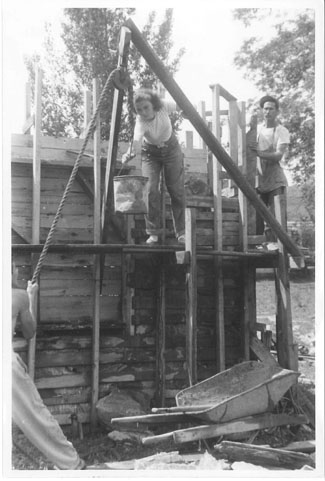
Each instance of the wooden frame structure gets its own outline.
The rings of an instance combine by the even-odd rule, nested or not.
[[[93,171],[93,189],[82,173],[77,179],[93,200],[93,242],[55,244],[49,247],[49,253],[61,253],[65,256],[85,253],[93,256],[93,297],[91,363],[91,406],[89,418],[92,426],[96,426],[96,404],[100,396],[101,337],[100,333],[101,305],[100,285],[104,277],[105,257],[117,253],[122,256],[121,298],[123,319],[126,327],[125,334],[132,346],[135,331],[132,319],[135,314],[134,296],[137,286],[129,281],[136,269],[135,265],[149,255],[159,266],[159,275],[157,303],[156,348],[156,404],[164,405],[166,401],[166,316],[170,296],[166,290],[169,260],[176,257],[176,264],[185,270],[186,364],[188,383],[198,382],[198,298],[200,261],[213,260],[214,271],[215,327],[215,360],[217,373],[226,367],[225,316],[225,262],[235,262],[240,271],[242,287],[242,312],[240,321],[243,334],[240,359],[249,359],[250,337],[256,330],[255,271],[258,266],[272,266],[276,267],[277,319],[277,336],[278,358],[282,367],[297,369],[297,358],[293,342],[290,303],[290,290],[287,266],[287,250],[296,258],[302,255],[281,226],[278,209],[274,218],[257,196],[249,179],[252,169],[246,173],[246,151],[245,106],[218,84],[212,86],[212,129],[207,128],[206,119],[209,114],[201,104],[200,115],[193,107],[142,36],[133,22],[129,20],[126,27],[122,27],[119,48],[119,66],[126,67],[129,45],[131,40],[201,136],[203,149],[208,172],[212,173],[213,197],[192,201],[188,200],[186,212],[186,241],[185,248],[171,244],[150,248],[137,244],[132,237],[139,221],[129,216],[126,222],[126,243],[107,242],[112,212],[110,203],[113,177],[118,156],[117,137],[123,99],[123,92],[115,88],[110,138],[106,164],[104,185],[101,177],[103,150],[100,141],[98,124],[93,143],[93,155],[89,164]],[[31,122],[29,116],[25,125],[30,128],[34,123],[33,154],[33,191],[32,236],[29,240],[25,233],[19,235],[19,228],[13,224],[13,228],[25,244],[14,243],[12,247],[14,255],[27,253],[37,256],[42,247],[40,240],[40,219],[41,151],[44,147],[44,140],[40,135],[41,99],[37,94],[35,115]],[[224,207],[233,200],[222,197],[222,181],[226,178],[231,179],[239,189],[238,197],[239,241],[237,250],[229,250],[224,244],[223,222],[225,218]],[[248,213],[257,210],[276,232],[280,242],[280,253],[262,252],[250,249],[251,242],[255,240],[250,227]],[[196,222],[207,222],[207,218],[213,225],[213,244],[209,247],[197,243]],[[230,157],[220,144],[220,115],[228,114],[230,130]],[[35,366],[35,338],[29,356],[30,373],[34,376]],[[93,91],[93,110],[98,98],[98,84],[94,80]],[[228,111],[220,110],[220,96],[228,102]],[[210,213],[201,212],[197,208],[209,209]],[[89,113],[89,96],[86,104]],[[63,415],[61,422],[67,422]]]

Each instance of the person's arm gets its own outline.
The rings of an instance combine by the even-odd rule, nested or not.
[[[268,161],[275,162],[280,162],[288,147],[288,144],[281,144],[278,146],[276,151],[274,151],[273,147],[268,148],[270,149],[262,150],[258,149],[258,142],[254,142],[250,144],[250,149],[254,151],[257,155],[259,157]]]
[[[122,164],[126,163],[135,158],[137,161],[141,154],[141,140],[136,140],[134,139],[132,143],[129,147],[125,154],[123,154],[122,159]]]
[[[29,280],[27,288],[27,296],[26,303],[23,304],[19,314],[20,314],[21,326],[23,335],[27,340],[33,337],[36,331],[37,323],[37,301],[38,285],[37,283],[33,284]]]
[[[131,142],[127,151],[126,152],[122,157],[122,164],[124,164],[135,158],[137,163],[137,161],[141,160],[141,151],[142,141],[144,134],[143,126],[142,126],[141,122],[138,117],[137,117],[134,129],[133,138],[132,142]]]

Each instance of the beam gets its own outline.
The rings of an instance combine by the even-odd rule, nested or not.
[[[33,165],[32,216],[32,242],[35,244],[40,242],[40,222],[41,188],[41,138],[42,102],[42,71],[37,65],[35,76],[35,122],[33,140]],[[28,350],[28,372],[31,378],[34,379],[35,371],[36,336],[36,333],[29,341]],[[35,254],[32,254],[32,258],[31,260],[33,272],[36,266],[37,260]],[[38,293],[37,312],[37,323],[39,320],[39,295]]]
[[[187,252],[190,252],[190,263],[187,268],[186,277],[186,350],[186,361],[190,386],[197,383],[197,268],[196,245],[196,210],[187,208],[185,212],[185,248]]]
[[[55,253],[68,253],[72,254],[77,253],[86,253],[90,254],[101,253],[117,253],[121,252],[140,253],[154,254],[159,253],[169,253],[173,252],[184,251],[184,247],[179,245],[168,245],[164,246],[160,245],[155,246],[130,244],[53,244],[48,247],[48,252]],[[278,258],[278,251],[249,251],[245,252],[235,251],[218,251],[201,245],[197,250],[197,258],[209,258],[209,256],[221,256],[233,258],[238,258],[273,259],[276,261]],[[43,244],[12,244],[12,253],[23,252],[41,252],[43,248]]]
[[[132,33],[132,41],[154,72],[166,88],[177,104],[205,142],[207,146],[236,183],[236,184],[251,202],[259,213],[270,226],[281,241],[292,255],[303,260],[303,256],[296,244],[291,239],[279,223],[270,212],[266,206],[259,198],[254,189],[242,174],[239,169],[206,125],[204,121],[167,70],[162,62],[150,46],[132,20],[129,17],[126,24]]]
[[[100,255],[94,255],[93,260],[93,299],[94,297],[93,308],[92,337],[92,374],[91,409],[90,416],[91,430],[94,431],[97,425],[97,411],[96,407],[99,397],[99,370],[100,348]],[[96,121],[96,126],[94,134],[94,163],[93,167],[94,183],[94,187],[93,192],[87,178],[79,172],[78,180],[82,182],[83,187],[87,192],[90,197],[91,193],[94,203],[93,209],[94,215],[94,225],[93,238],[94,244],[98,244],[100,241],[101,227],[100,223],[101,183],[101,165],[100,154],[101,148],[100,125],[100,119],[98,115]],[[98,79],[93,79],[93,111],[94,113],[100,96],[99,89],[99,83]]]
[[[223,271],[223,261],[222,257],[214,257],[215,287],[216,332],[216,362],[217,372],[222,372],[225,368],[225,361],[226,357],[225,350],[225,337],[224,314],[224,294]],[[223,245],[222,206],[222,181],[220,177],[221,171],[221,166],[214,155],[212,161],[212,178],[213,200],[214,249],[217,250],[222,250]],[[212,89],[212,132],[220,142],[221,135],[220,112],[220,85],[213,85],[209,87]]]
[[[298,371],[298,354],[297,347],[294,342],[293,335],[290,287],[289,270],[289,259],[284,245],[280,242],[279,251],[279,260],[277,268],[275,270],[275,286],[277,302],[276,321],[276,333],[277,345],[278,361],[281,366],[288,369]],[[284,225],[286,224],[285,201],[282,195],[277,195],[274,200],[275,204],[275,215]]]

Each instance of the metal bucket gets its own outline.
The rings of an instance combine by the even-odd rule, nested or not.
[[[147,187],[148,177],[133,175],[127,175],[123,176],[117,176],[113,178],[114,184],[114,202],[115,212],[118,212],[126,214],[146,214],[148,211],[148,192]]]

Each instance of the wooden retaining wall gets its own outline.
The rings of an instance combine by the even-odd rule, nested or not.
[[[185,267],[177,264],[172,256],[153,254],[135,254],[132,268],[125,283],[133,290],[131,330],[127,326],[123,313],[122,259],[120,254],[106,254],[103,287],[100,302],[100,340],[99,397],[107,395],[112,385],[129,389],[138,389],[148,394],[154,403],[156,384],[156,327],[158,311],[160,265],[164,264],[166,275],[166,396],[168,404],[172,404],[176,392],[188,385],[188,375],[185,366]],[[40,317],[36,341],[35,381],[43,399],[60,423],[68,425],[72,413],[77,412],[81,421],[89,422],[91,394],[91,329],[93,312],[94,256],[83,254],[70,255],[48,253],[40,277]],[[42,142],[40,243],[44,243],[77,155],[71,152],[80,150],[81,140],[54,139],[43,137]],[[12,141],[12,244],[31,243],[32,207],[32,137],[28,135],[14,135]],[[55,234],[54,243],[93,243],[92,158],[85,157],[64,209]],[[203,379],[216,373],[215,280],[212,261],[200,259],[198,263],[198,379]],[[223,263],[224,275],[224,300],[226,363],[228,367],[242,360],[243,299],[241,262],[224,259]],[[197,206],[197,226],[196,233],[198,245],[213,245],[213,214],[211,210],[211,198],[201,195],[188,195],[188,204]],[[223,198],[223,250],[239,250],[239,212],[238,199]],[[206,181],[206,151],[202,149],[184,149],[186,176]],[[109,243],[122,243],[125,239],[125,216],[115,216],[109,230]],[[16,254],[15,259],[20,271],[21,286],[25,288],[27,280],[32,277],[31,256],[27,254]],[[135,216],[131,234],[135,244],[145,240],[143,216]],[[27,344],[17,329],[14,347],[26,361]],[[167,205],[167,242],[174,242],[169,209]],[[122,146],[120,154],[126,149]]]

